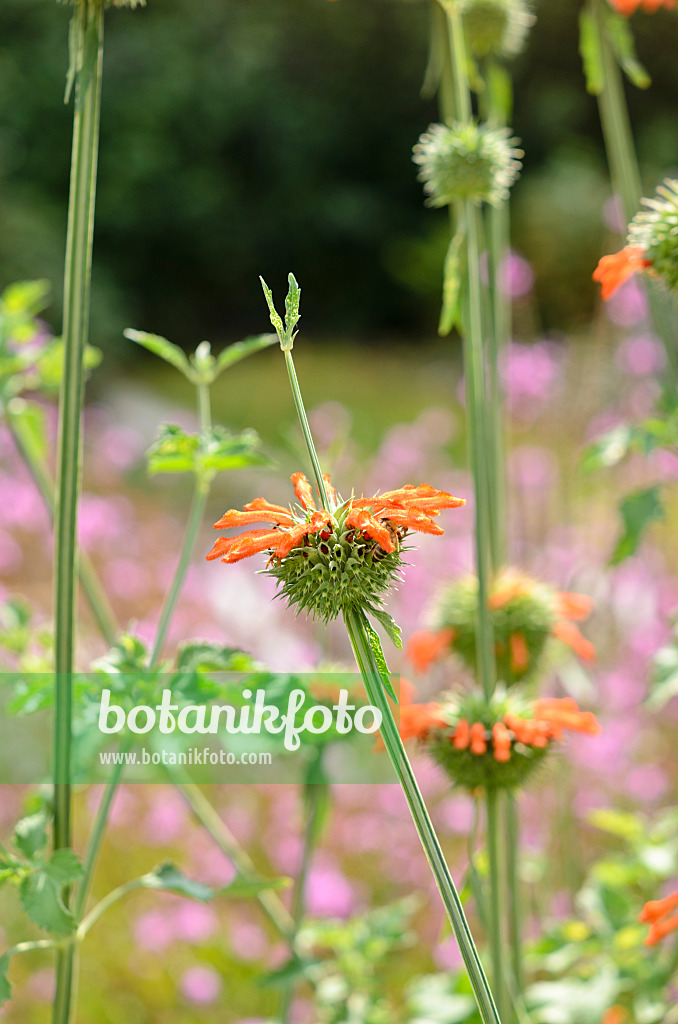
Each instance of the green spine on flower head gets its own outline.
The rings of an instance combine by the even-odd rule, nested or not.
[[[472,792],[480,788],[487,790],[515,790],[523,786],[536,769],[543,764],[549,752],[550,743],[543,747],[528,746],[512,738],[509,760],[497,761],[493,745],[493,725],[503,722],[507,712],[519,714],[527,709],[525,705],[507,698],[505,691],[498,689],[489,701],[481,694],[448,695],[442,702],[442,715],[449,723],[450,729],[438,728],[432,729],[424,741],[427,751],[446,773],[451,782]],[[468,745],[465,749],[457,749],[453,744],[454,732],[458,723],[463,720],[470,724],[481,723],[485,728],[486,752],[474,753]]]
[[[465,39],[471,55],[478,58],[493,56],[508,58],[516,56],[523,48],[529,29],[535,21],[534,16],[525,0],[461,0],[459,7],[461,12]]]
[[[327,622],[348,611],[380,606],[392,585],[401,581],[400,570],[403,564],[400,545],[392,552],[387,553],[373,540],[365,538],[352,527],[346,527],[345,520],[352,507],[349,501],[333,513],[333,525],[320,533],[310,533],[302,544],[281,560],[273,558],[266,572],[277,580],[280,588],[278,595],[320,621]]]
[[[432,124],[415,145],[413,159],[420,168],[418,177],[424,184],[428,205],[439,207],[458,201],[470,200],[498,205],[508,197],[510,188],[520,172],[522,151],[516,147],[518,142],[506,128],[492,128],[485,124],[468,123],[464,124],[458,122],[451,125]]]
[[[521,681],[532,675],[538,667],[557,617],[556,595],[552,588],[532,580],[529,590],[512,596],[499,606],[491,609],[495,646],[497,677],[508,686]],[[478,589],[477,576],[468,576],[457,581],[441,593],[434,614],[434,629],[453,629],[453,649],[473,671],[477,671],[476,632]],[[520,636],[527,652],[527,664],[516,666],[511,637]],[[493,594],[501,591],[504,578],[500,573]]]
[[[641,203],[647,208],[635,216],[629,226],[628,240],[630,245],[639,246],[644,250],[644,256],[651,264],[652,271],[661,277],[669,289],[678,289],[678,180],[667,179],[657,188],[655,197],[651,199],[644,198]]]

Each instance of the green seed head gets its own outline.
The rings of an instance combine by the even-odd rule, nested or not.
[[[485,125],[455,123],[451,126],[432,123],[414,148],[414,161],[420,168],[418,177],[423,183],[429,205],[438,207],[466,199],[498,205],[508,197],[510,188],[520,172],[522,151],[516,148],[518,139],[511,137],[509,129],[489,127]]]
[[[628,240],[630,245],[639,246],[643,249],[645,258],[650,261],[652,271],[661,277],[668,288],[672,290],[678,288],[678,180],[667,179],[658,187],[654,198],[641,200],[646,209],[635,215],[629,226]]]
[[[387,553],[374,541],[359,534],[354,528],[345,526],[345,520],[351,507],[349,502],[333,514],[334,525],[321,533],[309,534],[303,545],[296,548],[282,560],[273,560],[266,572],[279,582],[278,595],[320,621],[327,622],[337,617],[341,613],[370,605],[379,607],[392,586],[401,579],[400,570],[403,564],[399,540],[394,551]]]
[[[516,56],[523,48],[528,31],[535,19],[525,0],[461,0],[460,7],[463,23],[464,33],[469,51],[475,57],[498,56],[508,58]]]
[[[556,593],[553,589],[542,583],[524,578],[528,585],[502,603],[493,602],[492,598],[502,593],[502,588],[510,585],[511,574],[501,574],[489,601],[494,605],[491,609],[498,678],[509,686],[533,674],[538,667],[557,617]],[[476,613],[478,597],[478,584],[476,576],[458,580],[441,594],[435,614],[435,628],[440,629],[453,629],[453,649],[473,671],[477,671],[476,632]],[[523,644],[527,659],[516,659],[516,643]],[[516,636],[520,637],[519,642],[511,639]]]

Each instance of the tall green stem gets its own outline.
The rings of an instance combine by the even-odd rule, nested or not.
[[[596,33],[603,66],[603,80],[601,90],[597,97],[606,152],[614,191],[620,196],[625,220],[629,223],[639,210],[642,193],[642,183],[624,89],[623,78],[609,40],[605,22],[609,14],[605,0],[589,0],[589,8]],[[644,278],[652,320],[665,348],[669,373],[665,378],[666,390],[674,388],[678,375],[678,354],[674,342],[676,323],[675,311],[658,283]]]
[[[520,887],[518,872],[519,824],[516,795],[508,791],[505,797],[504,813],[505,817],[505,837],[507,888],[509,942],[514,985],[517,993],[521,993],[523,988],[521,914]]]
[[[297,936],[305,914],[307,884],[321,824],[323,807],[327,791],[327,783],[309,778],[304,787],[305,822],[301,864],[296,878],[292,904],[293,931],[289,938],[291,951],[294,955]],[[295,988],[295,981],[293,977],[284,987],[281,998],[280,1019],[283,1024],[287,1024]],[[322,768],[323,747],[317,747],[309,775]]]
[[[301,395],[292,355],[291,350],[285,350],[286,365],[296,409],[304,437],[310,457],[315,478],[322,505],[325,510],[331,511],[328,495],[311,432]]]
[[[404,747],[382,686],[379,670],[359,615],[354,612],[347,612],[343,615],[347,631],[365,686],[370,703],[378,709],[382,716],[381,732],[386,748],[409,807],[418,834],[433,874],[462,956],[484,1024],[500,1024],[500,1017],[470,931],[459,897]]]
[[[500,854],[501,832],[498,817],[498,802],[497,791],[487,788],[485,796],[487,823],[487,844],[490,882],[488,906],[489,912],[488,919],[493,970],[494,990],[501,1015],[505,1022],[509,1020],[509,1012],[506,1000],[507,996],[504,959],[504,942],[502,932],[503,911],[502,902],[503,883]]]
[[[54,845],[56,849],[71,846],[71,794],[70,789],[72,700],[71,677],[74,666],[74,644],[76,571],[76,519],[80,477],[81,421],[83,394],[83,359],[88,333],[90,290],[103,51],[103,12],[101,0],[80,0],[73,13],[73,35],[76,40],[75,106],[65,268],[63,341],[64,345],[63,378],[60,397],[54,569],[55,575],[55,663],[54,786]],[[53,1024],[70,1024],[73,994],[74,953],[72,946],[57,952],[56,991],[53,1012]]]

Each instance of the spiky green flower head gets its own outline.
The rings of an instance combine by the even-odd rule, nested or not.
[[[522,51],[528,32],[534,21],[534,16],[525,0],[460,0],[459,7],[461,12],[465,39],[472,57],[481,58],[492,56],[512,58]]]
[[[595,647],[581,633],[574,622],[588,618],[592,609],[591,599],[583,594],[559,591],[513,568],[506,568],[497,575],[487,601],[492,621],[498,677],[508,686],[536,673],[542,661],[549,638],[553,636],[568,646],[583,660],[592,660],[596,655]],[[443,638],[473,671],[477,672],[476,631],[476,614],[478,599],[478,582],[474,575],[459,580],[442,592],[434,612],[437,634],[433,634],[423,646],[421,651],[412,658],[423,668],[442,653],[438,638]]]
[[[657,189],[653,199],[642,198],[642,204],[647,208],[635,216],[629,226],[628,240],[630,245],[642,248],[644,258],[650,262],[652,272],[661,277],[668,288],[672,290],[678,289],[678,180],[667,179]]]
[[[337,510],[321,531],[306,534],[303,542],[282,559],[272,558],[265,572],[277,580],[279,586],[278,595],[315,619],[326,622],[352,610],[380,607],[392,586],[401,580],[400,571],[403,561],[401,555],[402,547],[396,534],[393,550],[389,551],[347,522],[353,506],[348,502]]]
[[[458,201],[471,200],[477,203],[486,202],[496,206],[508,198],[510,188],[519,175],[523,152],[517,148],[518,140],[512,137],[509,129],[492,127],[472,122],[464,124],[458,122],[451,125],[432,124],[415,145],[413,160],[420,168],[418,177],[424,184],[428,205],[439,207]]]
[[[425,739],[426,749],[455,786],[460,786],[471,792],[478,790],[515,790],[522,787],[537,768],[543,764],[552,745],[547,728],[534,723],[529,705],[507,696],[506,691],[498,688],[489,700],[476,692],[459,695],[446,695],[441,705],[441,717],[447,721],[449,728],[432,728]],[[517,727],[518,735],[506,725],[507,719]]]

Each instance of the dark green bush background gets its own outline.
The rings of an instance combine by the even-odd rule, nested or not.
[[[425,210],[409,152],[420,131],[436,116],[435,104],[419,96],[426,56],[429,10],[425,0],[150,0],[146,10],[113,9],[108,13],[95,265],[94,340],[114,351],[127,324],[159,331],[186,345],[204,337],[224,339],[264,327],[258,273],[279,290],[292,267],[304,287],[304,323],[318,335],[372,339],[434,332],[437,315],[441,258],[445,242],[445,213]],[[536,327],[571,328],[584,323],[595,299],[589,273],[609,240],[599,210],[609,192],[594,100],[584,90],[577,50],[577,3],[541,2],[527,52],[515,63],[516,99],[514,127],[526,150],[525,173],[515,190],[514,244],[536,266],[538,310]],[[23,277],[49,276],[59,296],[72,112],[62,104],[69,9],[48,0],[4,0],[0,8],[0,283]],[[678,94],[678,18],[673,11],[633,17],[641,55],[656,80],[649,92],[628,91],[648,190],[678,165],[675,99]]]

